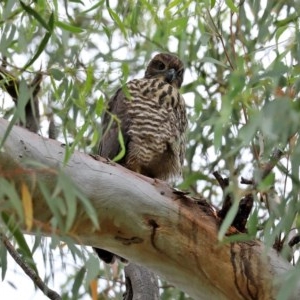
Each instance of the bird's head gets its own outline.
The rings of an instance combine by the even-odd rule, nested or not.
[[[180,88],[183,81],[184,67],[182,62],[177,56],[165,53],[160,53],[155,56],[150,62],[147,67],[145,74],[145,78],[160,78],[165,81],[177,88]]]

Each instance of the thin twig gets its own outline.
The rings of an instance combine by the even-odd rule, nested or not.
[[[263,166],[262,171],[262,179],[266,178],[270,173],[276,165],[278,162],[282,157],[284,153],[279,149],[277,147],[272,154],[272,155],[269,161]]]
[[[271,172],[273,169],[277,164],[284,154],[280,149],[276,148],[273,152],[268,162],[261,166],[261,180],[265,179]],[[247,179],[243,177],[241,179],[241,184],[253,185],[255,186],[259,183],[252,179]]]
[[[225,194],[225,196],[222,207],[218,212],[217,214],[220,219],[221,217],[222,221],[226,216],[232,205],[232,199],[231,194],[226,192],[226,188],[229,186],[229,182],[228,178],[224,178],[218,173],[220,172],[214,171],[213,174]]]
[[[229,181],[228,183],[228,178],[224,178],[218,173],[220,172],[214,171],[213,174],[216,179],[218,182],[223,191],[228,187]]]
[[[241,180],[240,183],[243,184],[249,185],[253,185],[254,183],[253,179],[249,179],[242,177],[241,176]]]
[[[11,243],[4,233],[0,232],[0,239],[4,245],[7,250],[15,261],[23,270],[30,278],[35,284],[44,294],[46,296],[50,299],[55,300],[60,300],[62,299],[60,295],[53,290],[48,287],[38,275],[22,258]]]
[[[231,46],[233,57],[236,59],[237,56],[236,53],[234,45],[235,45],[235,39],[236,33],[234,36],[233,29],[233,16],[234,14],[235,13],[231,12],[230,17],[230,34]],[[236,25],[236,29],[237,28],[237,24],[234,25]],[[235,30],[237,31],[237,29]]]
[[[227,51],[224,41],[224,40],[215,23],[208,9],[207,11],[208,15],[213,26],[215,31],[215,33],[217,37],[221,42],[225,55],[232,70],[234,70],[235,69]]]
[[[294,236],[288,243],[289,246],[292,247],[297,244],[300,243],[300,235],[298,234]]]

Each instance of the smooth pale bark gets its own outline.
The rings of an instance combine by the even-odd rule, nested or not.
[[[144,177],[102,159],[98,161],[83,153],[75,152],[66,165],[63,164],[64,154],[64,146],[56,141],[45,139],[24,129],[14,126],[5,142],[4,150],[0,154],[1,175],[20,185],[20,181],[26,181],[33,194],[34,216],[34,228],[31,233],[38,229],[46,235],[51,234],[50,221],[52,215],[41,193],[38,191],[36,181],[41,179],[47,187],[53,187],[56,181],[57,169],[61,169],[93,204],[97,210],[100,229],[96,230],[86,215],[80,209],[70,235],[79,243],[107,249],[127,259],[150,269],[196,299],[274,299],[283,282],[283,276],[293,268],[272,249],[267,249],[258,241],[220,244],[217,240],[218,220],[205,206],[197,204],[195,200],[177,192],[164,182]],[[28,159],[44,164],[48,168],[26,167]],[[2,119],[0,123],[0,140],[4,135],[9,123]],[[300,299],[300,289],[299,284],[293,292],[291,299]]]

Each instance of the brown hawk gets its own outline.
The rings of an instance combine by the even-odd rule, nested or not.
[[[184,67],[182,61],[176,56],[169,54],[162,53],[156,55],[150,62],[146,70],[144,78],[133,80],[127,83],[125,87],[119,88],[113,97],[109,100],[107,111],[104,115],[102,124],[103,130],[103,134],[99,149],[99,155],[112,159],[116,157],[120,152],[121,148],[118,138],[119,130],[121,130],[124,142],[126,153],[119,163],[131,170],[142,174],[149,177],[166,180],[181,174],[185,150],[185,132],[187,125],[187,120],[184,100],[179,91],[183,81]],[[114,254],[101,249],[95,249],[100,258],[109,263],[114,262]],[[116,115],[121,124],[111,120],[111,115]]]

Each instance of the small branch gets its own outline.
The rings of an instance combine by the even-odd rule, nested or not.
[[[217,214],[220,219],[221,217],[222,221],[226,216],[228,212],[232,205],[232,199],[229,193],[226,192],[226,188],[229,186],[229,182],[228,178],[224,178],[216,171],[214,172],[213,173],[214,177],[215,177],[223,191],[223,194],[225,191],[226,195],[221,210],[219,210]]]
[[[224,178],[219,174],[220,173],[216,171],[214,172],[213,173],[214,177],[215,177],[223,191],[227,188],[229,183],[228,178]]]
[[[233,17],[234,13],[232,12],[231,12],[230,17],[230,34],[231,46],[233,57],[236,59],[237,56],[236,53],[234,45],[235,45],[235,36],[236,36],[233,32]],[[237,29],[237,26],[236,27]]]
[[[238,211],[232,224],[235,228],[241,232],[246,232],[246,224],[252,208],[254,200],[252,194],[249,194],[240,200]]]
[[[254,181],[251,179],[247,179],[243,177],[241,177],[241,181],[240,182],[241,184],[252,185],[254,184]]]
[[[262,180],[267,177],[282,157],[284,153],[279,149],[275,149],[271,156],[271,157],[268,162],[261,166],[261,179]],[[241,177],[241,179],[240,183],[243,184],[256,186],[257,184],[257,182],[253,179],[247,179],[243,177]]]
[[[262,176],[262,180],[263,179],[268,176],[273,169],[281,158],[282,158],[283,154],[284,154],[280,149],[276,148],[272,154],[271,158],[270,158],[269,162],[268,162],[264,165],[263,166],[261,172],[262,170],[261,178]]]
[[[215,23],[211,15],[209,10],[207,10],[208,15],[213,26],[214,27],[215,33],[217,37],[221,42],[225,55],[230,66],[233,71],[235,68],[229,56],[226,45],[225,46],[224,40]]]
[[[296,235],[289,241],[288,245],[291,247],[292,247],[297,244],[300,243],[300,235],[298,235],[300,234]]]
[[[27,263],[22,258],[11,243],[10,242],[8,238],[1,232],[0,233],[0,238],[5,247],[15,261],[23,270],[30,278],[35,284],[49,299],[56,300],[60,300],[62,299],[58,293],[48,287],[43,281]]]
[[[249,194],[240,200],[238,211],[231,225],[241,232],[245,232],[246,230],[246,224],[250,213],[253,206],[253,198],[252,194]],[[225,198],[221,209],[217,214],[219,218],[224,219],[232,205],[232,199],[231,195],[227,193]],[[229,184],[229,182],[228,178],[224,178],[217,172],[213,172],[213,174],[217,180],[223,191],[225,191]],[[243,177],[242,180],[246,180]]]

